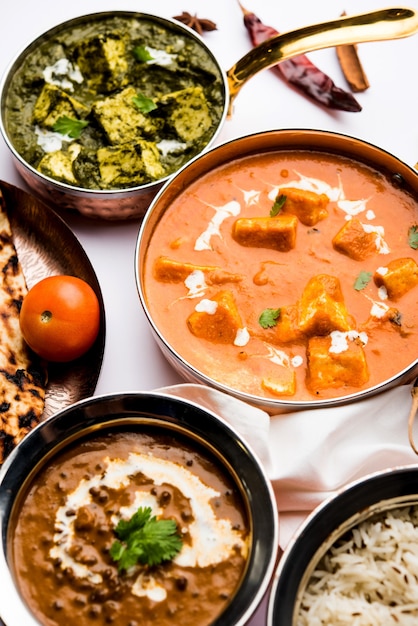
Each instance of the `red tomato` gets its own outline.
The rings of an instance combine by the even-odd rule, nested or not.
[[[81,356],[92,346],[98,334],[100,326],[100,306],[94,290],[83,280],[76,277],[64,275],[58,275],[45,278],[33,286],[28,292],[23,301],[20,313],[20,326],[24,339],[33,351],[46,360],[54,362],[68,362]]]

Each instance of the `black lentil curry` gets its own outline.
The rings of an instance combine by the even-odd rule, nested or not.
[[[145,15],[119,12],[115,14],[104,13],[77,19],[57,27],[38,40],[21,56],[22,60],[8,86],[5,111],[5,128],[17,152],[32,166],[48,177],[79,187],[91,189],[119,189],[136,186],[162,179],[171,174],[201,151],[217,130],[223,114],[225,93],[221,73],[215,60],[193,35],[157,18]]]
[[[237,484],[216,457],[198,443],[151,427],[140,431],[112,430],[80,440],[59,453],[46,464],[21,495],[15,513],[15,525],[10,538],[15,578],[21,594],[36,619],[44,626],[105,626],[110,623],[119,626],[208,626],[216,621],[233,599],[244,574],[251,544],[251,532],[246,507]],[[158,563],[149,559],[155,555],[156,541],[161,545],[162,533],[150,530],[126,540],[126,550],[148,558],[132,561],[121,570],[114,558],[113,548],[120,522],[132,530],[135,511],[148,507],[160,523],[172,522],[181,538],[182,545],[178,555]]]

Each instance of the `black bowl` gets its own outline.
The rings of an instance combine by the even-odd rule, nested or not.
[[[217,459],[239,490],[247,510],[251,531],[251,537],[248,561],[241,583],[229,605],[214,623],[219,626],[227,624],[242,625],[246,623],[262,599],[270,582],[275,566],[278,544],[278,515],[272,487],[259,461],[245,442],[226,422],[195,404],[162,394],[142,393],[121,393],[112,395],[100,396],[81,401],[58,413],[37,427],[22,441],[7,459],[0,472],[0,520],[1,534],[0,557],[0,616],[7,626],[30,626],[37,623],[27,610],[16,589],[11,571],[11,552],[8,545],[13,516],[13,508],[19,494],[45,462],[57,452],[88,434],[98,434],[105,429],[131,427],[137,430],[150,425],[165,434],[182,437],[200,446]]]
[[[346,486],[336,495],[327,500],[313,511],[297,531],[284,552],[274,576],[268,610],[268,626],[294,626],[302,597],[310,576],[321,558],[336,540],[353,527],[374,514],[411,504],[418,504],[418,465],[399,467],[371,474]]]

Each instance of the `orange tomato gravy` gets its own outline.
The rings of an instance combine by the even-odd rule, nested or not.
[[[187,362],[214,380],[238,390],[261,397],[278,397],[263,386],[262,381],[280,379],[284,367],[294,372],[296,391],[291,395],[279,395],[286,400],[309,400],[344,396],[383,382],[410,365],[417,357],[418,311],[418,286],[414,287],[394,302],[384,296],[372,278],[376,270],[399,258],[418,260],[418,251],[408,243],[408,230],[418,223],[418,200],[399,188],[380,172],[349,159],[300,151],[289,153],[282,152],[242,158],[205,174],[178,195],[155,227],[146,253],[143,275],[145,297],[151,316],[168,344]],[[367,382],[317,389],[307,387],[307,343],[304,339],[291,343],[277,341],[276,328],[262,328],[258,318],[265,309],[287,307],[298,302],[304,289],[312,277],[323,274],[338,278],[346,308],[358,333],[367,333],[363,348],[368,370]],[[328,195],[327,216],[310,227],[298,221],[295,247],[285,252],[267,248],[241,245],[230,235],[237,218],[268,217],[281,187],[297,187]],[[199,338],[189,331],[187,321],[199,301],[211,299],[222,290],[231,291],[249,338],[248,343],[240,346]],[[363,260],[355,260],[335,249],[331,241],[349,219],[358,219],[370,229],[381,228],[383,247]],[[215,267],[233,276],[215,284],[205,281],[201,290],[192,294],[185,281],[156,281],[155,266],[160,257],[194,265]],[[398,311],[397,324],[375,315],[381,307]],[[363,289],[354,289],[354,283],[361,272],[368,272],[372,277]],[[198,240],[209,245],[199,250],[194,249]]]

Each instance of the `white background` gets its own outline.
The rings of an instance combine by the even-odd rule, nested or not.
[[[359,113],[339,112],[321,108],[291,89],[270,71],[261,72],[247,83],[237,97],[233,117],[225,122],[217,144],[242,135],[267,129],[294,128],[323,129],[344,133],[378,145],[413,166],[418,160],[418,35],[412,37],[396,41],[361,44],[359,54],[370,83],[369,90],[355,96],[364,109]],[[105,355],[96,393],[153,389],[162,386],[180,382],[180,378],[165,361],[149,331],[137,294],[134,271],[134,252],[140,222],[104,223],[68,213],[60,213],[82,243],[96,271],[104,295],[107,329]],[[204,34],[204,40],[217,56],[220,66],[226,71],[250,49],[251,45],[242,20],[242,13],[236,0],[212,0],[208,2],[193,0],[73,0],[66,2],[51,0],[11,0],[2,6],[0,46],[0,73],[4,72],[14,56],[35,37],[58,23],[85,13],[112,10],[132,10],[171,17],[185,11],[217,22],[218,30]],[[348,15],[391,6],[384,0],[294,0],[290,2],[272,2],[268,0],[243,0],[246,8],[252,10],[266,23],[283,32],[312,23],[338,18],[344,10]],[[310,53],[311,60],[332,77],[337,85],[347,88],[333,48]],[[0,137],[0,179],[26,188],[13,167],[5,142]],[[263,605],[252,621],[252,626],[265,624]],[[418,8],[417,0],[390,5]]]

